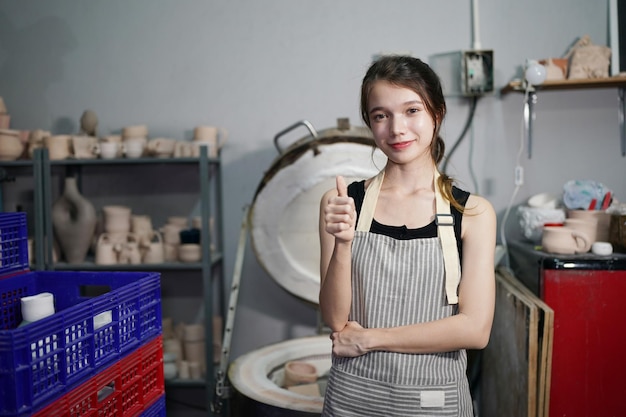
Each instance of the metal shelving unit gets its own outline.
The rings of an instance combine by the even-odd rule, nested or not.
[[[213,244],[216,249],[223,249],[222,176],[220,158],[208,158],[207,147],[201,147],[199,158],[182,158],[90,159],[49,160],[47,149],[39,149],[35,151],[32,160],[0,162],[0,168],[28,167],[32,166],[34,182],[34,205],[35,219],[34,224],[36,245],[35,250],[36,263],[32,268],[44,270],[111,271],[198,271],[202,277],[205,335],[206,375],[204,381],[168,381],[166,385],[174,387],[205,387],[206,395],[206,405],[209,415],[216,383],[213,355],[213,336],[214,290],[216,284],[218,293],[218,310],[222,317],[226,317],[224,294],[224,278],[223,255],[219,250],[211,251]],[[202,261],[193,263],[168,262],[160,264],[119,265],[98,265],[88,259],[82,264],[54,263],[52,251],[54,238],[51,215],[52,200],[52,168],[57,166],[65,167],[65,174],[84,175],[83,167],[106,165],[132,166],[138,169],[155,169],[162,165],[179,165],[198,169],[201,224],[201,236],[208,236],[208,239],[202,239]],[[214,218],[214,234],[210,231],[209,218]]]

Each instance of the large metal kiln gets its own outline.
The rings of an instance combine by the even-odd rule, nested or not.
[[[348,182],[371,177],[384,167],[387,158],[376,148],[368,128],[351,127],[347,119],[339,119],[337,127],[317,132],[308,121],[301,121],[278,133],[274,139],[279,155],[266,173],[257,190],[250,210],[246,229],[250,230],[253,250],[259,262],[269,275],[287,291],[305,302],[317,304],[320,283],[319,274],[320,259],[318,229],[319,203],[324,191],[335,187],[335,177],[342,174]],[[230,381],[236,392],[236,400],[234,406],[240,415],[271,416],[312,416],[321,414],[323,402],[323,388],[318,395],[301,394],[282,388],[284,365],[290,361],[305,361],[315,365],[318,375],[327,374],[331,364],[331,343],[327,334],[281,342],[243,355],[231,364],[228,373]],[[284,149],[278,142],[281,137],[300,126],[306,127],[311,133]],[[233,320],[227,320],[227,337]],[[237,260],[242,261],[242,242]],[[232,292],[230,310],[234,310],[233,297]],[[237,286],[233,283],[233,290],[237,291]],[[234,268],[240,272],[240,265]]]

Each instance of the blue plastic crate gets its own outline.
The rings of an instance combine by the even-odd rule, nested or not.
[[[118,272],[38,271],[26,272],[0,278],[0,416],[14,416],[29,410],[35,410],[66,393],[96,374],[108,365],[138,348],[146,341],[161,333],[160,273],[150,272]],[[38,294],[42,292],[51,292],[54,296],[56,314],[19,328],[21,321],[21,297]],[[102,316],[107,318],[102,325]]]
[[[28,255],[28,239],[26,213],[22,212],[16,212],[14,213],[0,213],[0,276],[5,276],[15,272],[26,270],[29,268]]]

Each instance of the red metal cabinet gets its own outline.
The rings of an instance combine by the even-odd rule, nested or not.
[[[550,417],[573,416],[592,416],[597,417],[626,415],[626,325],[626,260],[614,258],[606,259],[559,259],[547,258],[542,261],[540,271],[541,297],[555,311],[551,385],[550,396]]]
[[[538,295],[554,310],[554,331],[551,376],[550,401],[550,417],[626,417],[626,255],[617,253],[605,258],[591,254],[558,256],[534,250],[532,245],[513,243],[509,248],[511,267],[517,278]]]

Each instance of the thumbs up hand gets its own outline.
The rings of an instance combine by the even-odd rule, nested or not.
[[[341,176],[337,176],[336,179],[336,184],[337,192],[339,197],[347,197],[347,186],[345,182],[345,179]]]
[[[350,242],[354,238],[354,234],[356,218],[356,213],[354,201],[347,193],[347,186],[342,176],[336,176],[336,194],[331,190],[324,212],[325,229],[328,233],[333,235],[338,240],[344,242]]]

